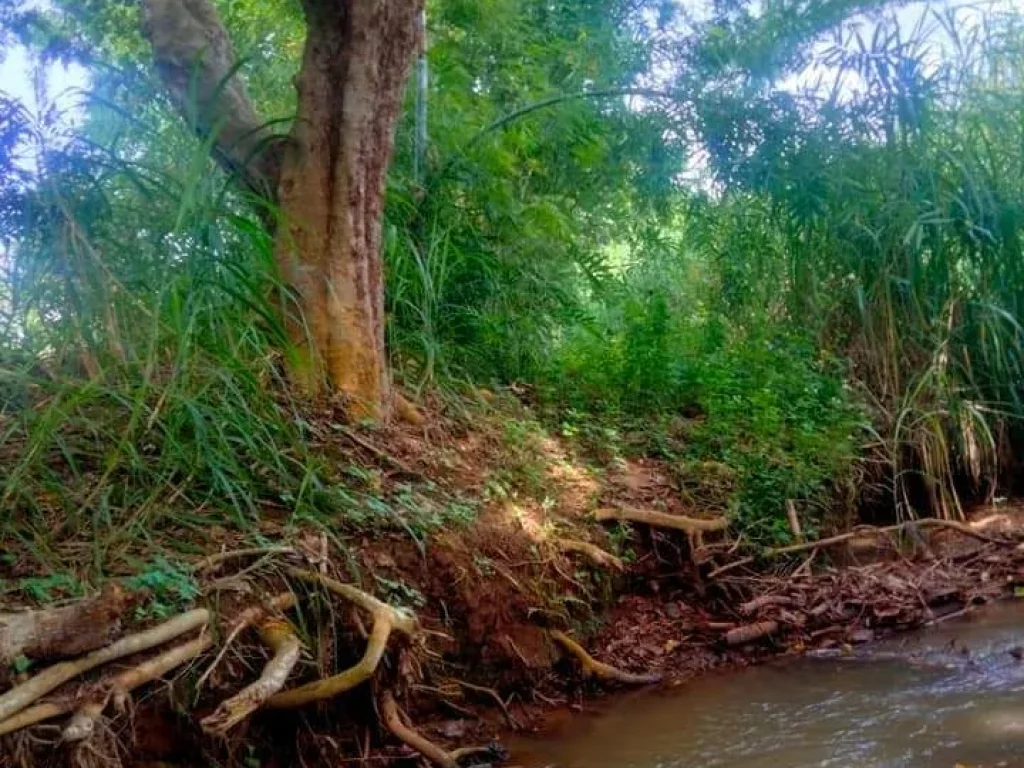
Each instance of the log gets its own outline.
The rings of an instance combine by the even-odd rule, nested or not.
[[[94,650],[110,643],[121,630],[120,618],[134,601],[134,597],[113,583],[95,596],[64,607],[0,614],[0,668],[6,668],[21,656],[36,660],[50,660],[72,658]]]
[[[737,627],[727,632],[725,638],[726,644],[731,647],[739,645],[743,645],[773,634],[778,631],[778,622],[767,620]]]

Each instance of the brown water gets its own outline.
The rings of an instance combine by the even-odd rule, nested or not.
[[[1024,644],[1024,601],[994,605],[967,618],[872,646],[861,660],[798,659],[700,679],[671,692],[637,692],[604,704],[600,710],[580,715],[554,735],[514,743],[512,764],[532,768],[806,768],[954,768],[957,764],[1024,768],[1024,662],[1015,660],[1008,650]]]

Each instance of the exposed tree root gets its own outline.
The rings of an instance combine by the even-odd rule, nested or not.
[[[71,658],[92,651],[109,643],[116,635],[120,627],[119,618],[131,604],[133,597],[116,585],[111,585],[95,596],[65,607],[0,614],[0,666],[6,667],[20,655],[35,659]]]
[[[0,696],[0,726],[10,717],[66,682],[90,670],[120,658],[138,653],[163,644],[187,632],[205,626],[209,620],[209,612],[204,609],[197,609],[180,615],[156,627],[125,637],[106,647],[75,660],[55,664]]]
[[[724,565],[712,571],[707,578],[716,578],[729,571],[754,563],[759,558],[771,558],[793,553],[825,548],[866,536],[880,536],[903,532],[912,528],[945,528],[982,542],[1008,545],[1017,543],[1008,539],[995,537],[978,530],[965,523],[934,518],[925,518],[883,527],[859,526],[845,533],[819,540],[794,544],[781,547],[763,549],[759,555],[746,557]]]
[[[649,674],[645,675],[630,673],[596,660],[574,640],[560,630],[551,630],[551,637],[565,649],[579,660],[585,675],[608,681],[615,681],[633,685],[643,685],[656,683],[661,681],[661,676],[656,674]]]
[[[64,738],[70,740],[86,738],[94,729],[94,725],[112,696],[118,704],[127,693],[144,684],[160,677],[167,672],[201,654],[211,646],[213,641],[208,633],[193,640],[169,650],[119,674],[115,677],[108,691],[102,698],[89,701],[80,706],[76,700],[70,697],[58,702],[46,702],[23,710],[0,723],[0,735],[11,733],[49,719],[74,711],[77,707],[78,711],[64,731]]]
[[[610,568],[620,571],[624,571],[624,565],[621,559],[591,543],[573,539],[559,539],[558,546],[562,551],[582,554],[593,564],[599,567]]]
[[[95,726],[107,705],[112,699],[116,709],[124,711],[129,693],[147,683],[158,679],[167,673],[199,656],[213,645],[213,638],[208,632],[190,641],[170,649],[127,670],[120,673],[113,679],[105,696],[88,702],[80,707],[63,731],[63,738],[67,741],[74,741],[86,739],[95,731]]]
[[[223,735],[258,709],[271,697],[283,688],[289,675],[299,660],[301,645],[288,622],[273,617],[261,622],[260,635],[264,643],[273,651],[273,655],[266,665],[259,679],[232,697],[222,702],[214,713],[201,721],[202,729],[211,734]]]
[[[639,523],[659,527],[684,531],[688,535],[693,536],[704,533],[725,530],[728,526],[728,521],[723,517],[708,519],[701,519],[630,507],[621,508],[602,508],[595,511],[595,518],[599,521],[619,521]]]
[[[198,572],[215,567],[228,560],[251,557],[280,554],[295,554],[295,548],[286,546],[274,545],[270,546],[247,548],[220,552],[204,558],[193,565],[192,570]]]
[[[414,616],[387,604],[353,586],[310,571],[292,568],[288,570],[289,575],[312,584],[319,585],[344,598],[369,613],[374,620],[365,652],[361,660],[352,667],[333,676],[312,682],[294,689],[278,693],[267,700],[266,706],[270,708],[291,708],[334,697],[357,686],[372,677],[385,653],[389,638],[393,630],[412,638],[416,633],[418,624]]]
[[[428,759],[435,765],[441,768],[458,768],[458,762],[457,757],[443,749],[403,722],[399,709],[393,695],[390,691],[385,691],[379,695],[379,704],[382,720],[388,731],[401,741]]]

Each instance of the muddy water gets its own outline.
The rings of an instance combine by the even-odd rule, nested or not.
[[[709,676],[666,693],[638,692],[602,705],[602,710],[579,715],[554,734],[513,744],[513,764],[533,768],[819,768],[954,768],[957,764],[1024,768],[1024,661],[1017,661],[1008,651],[1024,644],[1024,601],[991,606],[963,620],[951,621],[917,634],[873,645],[860,660],[798,659],[726,674]]]

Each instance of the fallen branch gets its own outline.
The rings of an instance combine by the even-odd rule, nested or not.
[[[740,605],[738,608],[739,613],[745,616],[749,616],[758,612],[763,608],[774,607],[789,607],[794,605],[795,601],[791,596],[768,594],[762,595]]]
[[[595,517],[597,521],[618,521],[631,522],[684,531],[691,536],[703,533],[724,530],[728,527],[728,521],[722,517],[710,519],[701,519],[630,507],[621,508],[603,508],[596,510]]]
[[[586,676],[592,676],[602,680],[616,681],[632,685],[643,685],[656,683],[661,681],[661,676],[656,674],[649,674],[645,675],[630,673],[596,660],[574,640],[560,630],[552,630],[550,633],[552,638],[566,650],[578,659]]]
[[[7,719],[66,682],[90,670],[120,658],[144,651],[167,642],[187,632],[205,626],[209,619],[209,612],[204,609],[196,609],[180,615],[156,627],[126,637],[106,647],[75,660],[55,664],[0,696],[0,726]]]
[[[418,626],[415,616],[394,607],[351,585],[342,583],[323,575],[302,569],[290,568],[287,573],[295,578],[321,586],[353,603],[370,614],[373,622],[366,649],[360,661],[350,668],[330,677],[317,680],[294,689],[277,693],[267,700],[266,706],[270,708],[291,708],[334,697],[359,685],[372,677],[384,655],[392,630],[412,638],[416,634]]]
[[[379,695],[379,703],[382,720],[388,731],[405,744],[413,749],[441,768],[458,768],[458,762],[456,757],[446,751],[403,722],[396,702],[393,695],[390,691],[386,691]]]
[[[169,650],[117,675],[114,679],[110,691],[100,700],[83,704],[64,731],[64,739],[74,740],[85,738],[94,730],[94,723],[102,713],[111,695],[117,699],[146,683],[156,679],[207,650],[213,643],[212,637],[207,633],[189,642]],[[0,723],[0,735],[5,735],[70,712],[76,709],[78,702],[69,697],[61,702],[46,702],[23,710]]]
[[[726,633],[725,639],[727,646],[732,646],[743,645],[773,634],[778,631],[778,623],[774,621],[769,620],[755,623],[734,628]]]
[[[911,528],[945,528],[984,542],[1002,545],[1011,545],[1017,543],[1006,539],[995,537],[979,531],[964,523],[956,521],[933,518],[925,518],[883,527],[859,526],[851,531],[815,541],[798,543],[781,547],[763,549],[758,555],[745,557],[731,563],[726,564],[710,572],[707,578],[716,578],[729,571],[754,563],[759,558],[772,558],[793,553],[830,547],[864,536],[880,536],[903,532]]]
[[[560,539],[558,545],[560,549],[565,552],[578,553],[583,555],[595,565],[599,567],[610,568],[620,571],[624,570],[623,561],[618,557],[602,549],[596,545],[588,542],[572,539]]]
[[[223,735],[258,709],[271,697],[283,688],[289,675],[299,660],[301,645],[289,624],[285,621],[272,617],[261,623],[260,630],[261,639],[273,652],[272,658],[267,662],[259,679],[219,705],[215,712],[201,721],[202,730],[215,735]]]
[[[292,547],[276,545],[257,547],[226,551],[214,554],[202,559],[193,565],[192,570],[197,572],[209,569],[229,560],[260,556],[280,554],[294,554],[296,550]]]

